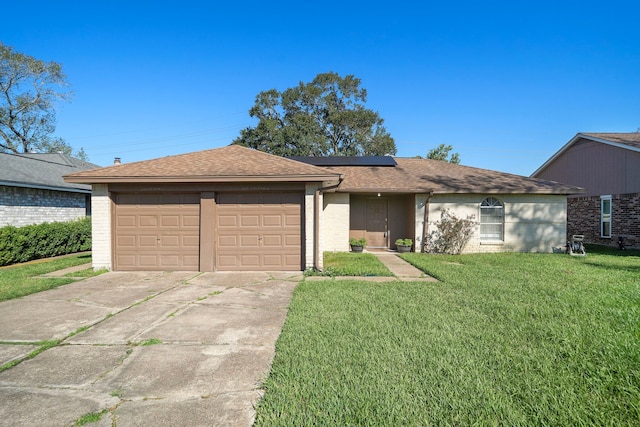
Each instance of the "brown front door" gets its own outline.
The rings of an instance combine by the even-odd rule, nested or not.
[[[368,198],[366,206],[366,228],[365,237],[367,241],[367,246],[375,248],[384,248],[388,247],[387,238],[388,204],[388,200],[385,198]]]

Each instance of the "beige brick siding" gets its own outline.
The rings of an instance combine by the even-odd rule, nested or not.
[[[623,237],[626,247],[640,247],[640,193],[632,193],[628,194],[611,195],[611,238],[602,238],[600,228],[601,205],[600,196],[578,197],[568,199],[567,216],[567,238],[574,234],[584,234],[586,242],[614,246],[618,245],[618,237]]]
[[[443,209],[449,209],[459,217],[464,218],[471,218],[479,224],[475,226],[473,235],[463,251],[467,253],[484,252],[506,252],[510,251],[525,252],[549,252],[562,249],[566,242],[566,197],[553,195],[492,195],[505,203],[504,242],[484,242],[480,240],[479,231],[480,204],[487,195],[434,195],[430,201],[428,234],[435,228],[434,223],[439,220]],[[416,233],[421,229],[422,212],[419,204],[422,198],[416,196]]]
[[[314,240],[315,228],[315,191],[321,186],[318,184],[306,184],[305,189],[304,211],[305,227],[304,231],[305,235],[305,269],[309,269],[314,267],[314,256],[315,244]],[[322,253],[319,253],[319,262],[322,266]],[[320,195],[320,203],[322,203],[322,195]]]
[[[349,233],[350,201],[349,193],[324,193],[323,208],[321,218],[321,252],[328,251],[349,251]]]
[[[425,207],[428,195],[426,194],[415,194],[415,222],[414,226],[415,230],[413,239],[415,243],[415,252],[424,252],[424,243],[423,236],[425,231],[424,226],[424,221]]]
[[[111,202],[107,184],[94,184],[92,187],[92,261],[94,269],[106,268],[112,270],[111,225]]]

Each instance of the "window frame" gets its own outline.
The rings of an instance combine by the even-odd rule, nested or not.
[[[600,197],[600,238],[612,238],[612,195],[605,195]],[[608,201],[608,213],[605,213],[605,205]],[[605,232],[605,224],[608,224],[608,236]]]
[[[494,196],[489,196],[482,199],[479,209],[479,238],[481,243],[497,243],[504,242],[505,232],[505,205],[504,201]],[[500,207],[501,213],[501,222],[483,222],[483,209],[496,209]],[[500,234],[499,238],[486,237],[487,233],[483,233],[483,227],[488,225],[491,226],[500,225]],[[485,202],[493,200],[492,204],[484,206]]]

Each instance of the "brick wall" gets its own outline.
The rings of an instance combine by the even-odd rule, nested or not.
[[[612,238],[601,238],[600,233],[601,203],[600,196],[569,198],[567,208],[567,238],[574,234],[584,234],[586,242],[613,246],[617,246],[618,237],[622,236],[627,247],[640,247],[640,192],[628,194],[612,195],[611,202],[612,209],[611,226]]]
[[[92,262],[94,269],[106,268],[112,270],[111,237],[111,200],[107,184],[94,184],[92,187]]]
[[[46,222],[68,221],[86,216],[86,194],[58,191],[6,186],[0,186],[0,226],[10,225],[21,226]]]
[[[491,252],[554,252],[563,250],[566,243],[566,226],[567,198],[563,195],[515,195],[494,195],[504,203],[504,240],[499,242],[483,241],[480,237],[479,224],[475,227],[472,236],[463,252],[468,253]],[[473,218],[474,221],[479,222],[481,201],[488,195],[464,194],[456,195],[434,195],[431,199],[429,205],[429,221],[427,235],[435,229],[435,222],[439,222],[442,210],[448,209],[460,218]],[[424,211],[420,208],[416,213],[416,222]]]
[[[347,193],[323,193],[323,207],[320,226],[321,230],[321,247],[320,252],[329,251],[349,251],[349,227],[350,205],[350,195]]]

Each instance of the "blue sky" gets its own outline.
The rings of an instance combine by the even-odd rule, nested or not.
[[[77,149],[83,146],[91,161],[104,166],[112,164],[114,156],[130,162],[228,145],[244,127],[256,125],[247,113],[259,91],[275,88],[281,90],[313,79],[316,74],[331,71],[358,76],[368,92],[368,107],[378,112],[396,142],[399,156],[426,155],[428,150],[442,143],[453,145],[465,165],[529,175],[578,132],[632,132],[640,128],[640,5],[637,1],[433,2],[309,2],[184,2],[14,2],[4,5],[0,41],[28,55],[62,64],[75,95],[72,102],[59,105],[57,134]]]

